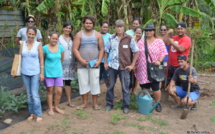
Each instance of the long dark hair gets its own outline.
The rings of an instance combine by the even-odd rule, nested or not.
[[[63,28],[68,27],[66,26],[71,26],[71,27],[73,30],[73,26],[71,22],[65,22],[63,26]],[[74,38],[71,32],[69,35],[73,41]]]

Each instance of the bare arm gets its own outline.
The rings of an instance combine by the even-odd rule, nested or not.
[[[107,61],[107,56],[108,58],[109,53],[105,52],[104,55],[104,64],[105,70],[108,70],[109,69]]]
[[[198,82],[198,80],[193,78],[190,74],[189,78],[189,82],[194,85],[196,85]]]
[[[96,32],[96,34],[98,37],[98,42],[99,56],[97,62],[96,62],[94,67],[99,67],[100,64],[104,55],[104,44],[102,36],[100,33]]]
[[[170,40],[170,44],[179,52],[184,52],[186,49],[182,46],[176,43],[175,43],[173,39],[168,39]]]
[[[75,37],[74,40],[73,44],[72,51],[74,55],[79,62],[82,62],[80,63],[84,66],[87,66],[88,62],[89,61],[87,61],[81,57],[79,50],[80,45],[81,41],[81,34],[82,33],[78,32]]]
[[[61,55],[61,62],[65,61],[64,60],[64,52],[62,52]]]
[[[43,81],[44,79],[44,59],[43,52],[42,45],[43,44],[39,45],[38,52],[39,50],[39,54],[40,66],[40,81]]]
[[[16,40],[15,40],[18,45],[20,45],[20,42],[21,38],[20,37],[16,37]]]

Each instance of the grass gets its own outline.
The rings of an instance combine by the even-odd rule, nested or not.
[[[113,134],[125,134],[125,133],[120,131],[117,131],[113,132]]]
[[[166,132],[164,131],[162,131],[158,134],[166,134]]]
[[[211,122],[215,123],[215,116],[212,116],[210,119]]]
[[[145,129],[145,126],[142,125],[138,125],[138,129],[143,130]]]
[[[133,127],[137,127],[138,125],[138,123],[126,123],[123,125]]]
[[[209,104],[212,106],[215,106],[215,101],[213,101]]]
[[[118,113],[113,114],[111,117],[111,123],[115,125],[121,120],[124,119],[129,118],[127,116],[123,116],[118,110]]]
[[[78,118],[88,118],[89,116],[90,115],[86,114],[84,110],[76,110],[75,113],[77,114]]]
[[[138,110],[138,105],[136,99],[134,95],[130,95],[130,109],[133,110]],[[114,104],[114,108],[117,109],[121,109],[122,105],[122,100],[118,101],[120,102],[115,102]]]
[[[147,115],[149,116],[139,118],[138,121],[142,121],[140,122],[145,121],[150,121],[154,124],[159,124],[161,126],[167,126],[168,124],[164,121],[160,119],[156,118],[154,118],[150,115]]]

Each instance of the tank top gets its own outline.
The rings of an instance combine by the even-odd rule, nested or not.
[[[96,37],[96,33],[95,29],[91,35],[86,35],[82,29],[81,33],[82,37],[81,35],[81,42],[79,50],[80,54],[83,59],[88,61],[88,62],[93,60],[97,60],[98,58],[99,53],[98,46],[98,42]],[[78,68],[86,68],[84,65],[83,67],[79,61],[78,60]],[[86,67],[89,68],[89,65]]]

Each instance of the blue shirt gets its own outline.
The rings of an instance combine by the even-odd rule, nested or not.
[[[21,41],[21,45],[23,43],[22,52],[22,63],[21,70],[22,74],[28,75],[32,76],[30,75],[36,75],[40,73],[40,66],[39,59],[39,55],[38,48],[40,44],[41,46],[41,42],[39,42],[35,41],[32,48],[29,51],[26,43],[26,41],[23,41],[22,43]]]
[[[117,70],[119,69],[119,44],[120,42],[117,36],[115,37],[114,38],[115,34],[114,34],[112,35],[111,35],[110,39],[109,39],[105,48],[105,52],[110,53],[110,49],[112,53],[112,55],[111,53],[109,64],[108,62],[109,67],[110,67]],[[135,53],[139,51],[139,50],[136,43],[132,37],[130,44],[130,48],[133,53]]]
[[[62,77],[63,76],[62,69],[61,57],[61,53],[64,52],[64,49],[62,45],[58,45],[58,51],[55,53],[50,52],[48,48],[48,45],[44,45],[46,46],[43,46],[43,52],[45,55],[45,62],[44,60],[45,64],[44,71],[45,77],[52,78]]]
[[[104,42],[104,48],[106,46],[109,39],[111,35],[112,34],[107,33],[103,35],[102,35]],[[109,62],[111,53],[111,51],[108,56],[107,62]],[[104,57],[102,60],[102,63],[104,63]]]
[[[166,55],[163,61],[166,62],[168,61],[168,55]],[[166,49],[169,54],[169,46],[166,46]]]

